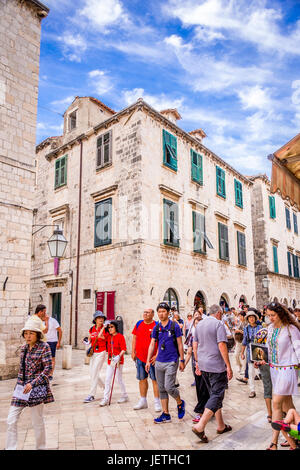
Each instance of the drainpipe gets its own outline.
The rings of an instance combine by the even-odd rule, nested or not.
[[[73,270],[71,270],[70,269],[69,274],[71,278],[70,298],[70,317],[69,334],[69,344],[72,345],[72,315],[73,297]]]
[[[80,243],[81,221],[81,205],[82,183],[82,158],[83,142],[80,138],[80,160],[79,183],[79,191],[78,214],[78,220],[77,243],[77,256],[76,279],[75,302],[75,348],[77,347],[78,339],[78,305],[79,283],[79,279],[80,257]]]

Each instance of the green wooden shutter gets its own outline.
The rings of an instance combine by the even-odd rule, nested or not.
[[[238,253],[238,264],[240,265],[245,266],[247,265],[246,256],[246,247],[245,234],[241,232],[237,231],[237,235]]]
[[[224,198],[226,198],[225,179],[225,171],[219,167],[217,165],[216,167],[216,176],[217,194],[220,196]]]
[[[164,225],[164,243],[170,245],[175,246],[179,246],[179,220],[178,205],[170,200],[163,199]]]
[[[293,254],[292,253],[293,259],[293,266],[294,276],[295,278],[299,278],[299,270],[298,259],[297,255]]]
[[[163,130],[163,163],[171,168],[176,171],[177,171],[177,138],[165,130]]]
[[[55,188],[59,187],[60,183],[60,159],[58,159],[57,161],[56,159],[55,166]]]
[[[275,201],[275,197],[273,196],[269,196],[269,204],[270,218],[271,218],[275,219],[276,217]]]
[[[235,191],[235,203],[238,207],[243,208],[243,200],[242,189],[242,185],[239,181],[235,179],[234,181]]]
[[[273,256],[274,268],[274,272],[277,273],[279,272],[278,261],[278,256],[277,247],[273,245]]]
[[[219,222],[218,224],[219,244],[219,258],[223,260],[229,260],[229,253],[228,232],[228,227],[225,225]]]
[[[193,250],[196,252],[202,253],[206,253],[205,229],[205,215],[201,214],[194,211],[192,212],[193,218]]]
[[[292,267],[291,258],[291,254],[288,250],[287,254],[288,270],[288,275],[291,276],[292,276]]]
[[[95,246],[101,246],[109,244],[112,242],[112,199],[110,198],[95,204]]]
[[[286,221],[286,226],[289,230],[291,229],[291,225],[290,214],[289,208],[285,207]]]
[[[293,213],[293,217],[294,231],[295,234],[298,234],[298,226],[297,219],[297,215],[294,211]]]
[[[192,180],[202,185],[203,185],[203,162],[202,155],[199,154],[192,149],[191,148],[190,154],[191,152],[191,174]]]

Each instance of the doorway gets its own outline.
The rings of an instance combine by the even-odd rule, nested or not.
[[[51,293],[52,303],[52,317],[56,319],[61,326],[61,300],[62,294],[60,293],[53,293],[52,295]]]

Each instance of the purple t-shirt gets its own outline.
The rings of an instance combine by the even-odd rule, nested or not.
[[[156,359],[159,362],[164,362],[162,363],[171,362],[177,362],[179,355],[176,348],[171,331],[172,322],[170,319],[168,323],[164,328],[159,322],[159,325],[153,328],[151,338],[156,338],[156,331],[157,327],[159,328],[158,341],[158,355]],[[176,322],[175,325],[175,338],[182,336],[182,330]],[[161,349],[161,347],[164,343],[164,350]]]

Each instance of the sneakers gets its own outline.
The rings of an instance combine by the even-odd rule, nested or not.
[[[185,413],[185,403],[183,399],[181,405],[177,405],[178,413],[178,418],[181,419],[184,417]]]
[[[156,412],[161,412],[162,410],[161,405],[159,399],[157,402],[155,399],[154,408]]]
[[[170,414],[167,414],[163,412],[159,417],[154,419],[154,423],[159,424],[169,422],[171,422],[171,418]]]
[[[90,396],[90,394],[88,397],[84,399],[84,403],[88,403],[91,402],[95,400],[94,396]]]
[[[147,400],[145,399],[140,399],[138,403],[132,408],[135,410],[143,409],[148,408]]]
[[[198,423],[200,420],[202,416],[202,415],[199,414],[193,418],[192,421],[194,423]]]
[[[122,397],[118,399],[117,403],[124,403],[128,401],[128,397]]]
[[[103,407],[104,406],[108,405],[108,401],[107,400],[103,398],[101,401],[99,406]]]

